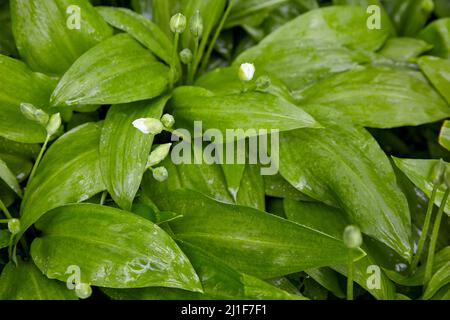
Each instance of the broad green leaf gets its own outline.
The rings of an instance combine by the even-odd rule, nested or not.
[[[8,247],[11,235],[11,233],[6,230],[0,230],[0,249],[2,249]]]
[[[87,0],[11,0],[12,25],[14,35],[19,53],[25,61],[33,70],[54,75],[62,75],[79,56],[98,43],[112,35],[112,30],[95,10]],[[80,22],[79,27],[74,23],[77,18]]]
[[[432,182],[430,175],[433,168],[439,160],[433,160],[429,159],[425,160],[419,159],[403,159],[392,157],[397,167],[421,190],[430,198],[434,184]],[[444,184],[438,188],[435,201],[435,206],[440,206],[442,201],[443,196],[446,188]],[[445,212],[450,216],[450,199],[445,205]],[[450,170],[450,163],[445,163],[447,170]]]
[[[20,183],[26,180],[32,169],[33,164],[30,159],[25,158],[20,156],[10,154],[6,154],[0,153],[0,157],[6,164],[13,174],[14,178]]]
[[[446,120],[441,128],[440,134],[439,137],[439,143],[445,148],[450,151],[450,121]]]
[[[382,15],[381,25],[381,29],[370,30],[367,26],[367,22],[369,15],[366,11],[367,8],[363,8],[356,6],[331,6],[310,11],[289,22],[265,38],[261,44],[276,43],[283,41],[293,41],[298,44],[298,40],[319,40],[323,42],[333,43],[351,48],[358,48],[363,50],[374,51],[380,48],[388,37],[392,32],[392,28],[388,16]]]
[[[253,208],[227,204],[215,201],[194,191],[184,190],[179,190],[169,194],[165,194],[153,199],[160,208],[182,214],[184,218],[170,222],[171,228],[177,238],[193,245],[199,246],[206,251],[222,260],[238,271],[265,279],[281,276],[311,268],[346,262],[348,251],[341,241],[316,230],[308,228]]]
[[[0,55],[0,83],[2,84],[0,88],[0,136],[7,139],[19,142],[31,143],[44,142],[46,135],[45,129],[38,124],[25,118],[20,110],[20,103],[30,103],[40,108],[44,108],[48,106],[51,93],[55,86],[54,81],[42,74],[34,73],[21,61]]]
[[[201,285],[193,268],[188,259],[169,236],[161,229],[149,221],[131,213],[110,207],[92,204],[77,204],[60,207],[53,210],[39,221],[38,226],[43,234],[34,240],[31,247],[31,254],[34,261],[40,270],[50,278],[55,278],[62,281],[67,281],[67,269],[74,265],[79,267],[82,282],[97,286],[115,288],[136,288],[152,286],[160,286],[197,291],[201,291]]]
[[[239,190],[241,183],[242,178],[246,167],[245,164],[222,164],[222,168],[225,178],[228,190],[231,194],[233,197],[234,201],[236,201]]]
[[[431,23],[424,29],[420,32],[418,36],[422,39],[433,45],[433,48],[430,52],[430,54],[438,56],[444,59],[450,59],[450,18],[445,18],[436,20]]]
[[[247,164],[245,167],[235,202],[239,205],[246,206],[265,211],[265,192],[263,176],[261,176],[260,171],[260,167],[256,165],[251,165]]]
[[[409,260],[411,254],[410,239],[410,230],[411,226],[408,205],[406,199],[397,185],[394,172],[388,159],[368,132],[361,128],[345,125],[338,125],[329,123],[326,129],[313,130],[309,129],[298,130],[287,133],[282,133],[280,143],[280,174],[300,191],[315,199],[340,208],[344,211],[350,222],[360,227],[363,232],[392,248],[405,258]]]
[[[263,176],[265,189],[265,194],[272,197],[280,198],[284,198],[301,201],[314,201],[313,199],[297,190],[279,174],[271,175]]]
[[[289,130],[306,127],[319,127],[318,123],[308,114],[288,101],[270,94],[254,92],[250,92],[238,94],[222,95],[215,95],[210,91],[197,87],[180,87],[175,90],[171,103],[173,107],[173,113],[177,120],[177,124],[183,128],[192,128],[195,121],[202,121],[203,128],[207,129],[212,128],[219,129],[224,136],[226,129],[253,129],[257,130],[264,129],[268,130],[273,129],[281,131]]]
[[[179,189],[185,189],[194,190],[202,193],[219,201],[230,203],[234,203],[232,196],[228,191],[224,175],[219,165],[209,165],[205,163],[201,164],[190,164],[184,163],[176,165],[169,156],[160,165],[165,167],[168,171],[169,176],[167,180],[163,182],[159,182],[155,180],[150,172],[144,175],[142,186],[143,191],[152,199],[158,198],[166,194],[170,194]],[[173,148],[171,152],[175,152]]]
[[[450,285],[446,285],[437,292],[430,300],[443,300],[447,301],[450,300]]]
[[[18,181],[16,177],[5,162],[0,157],[0,179],[2,179],[17,195],[22,196],[22,191]]]
[[[13,35],[12,33],[11,22],[9,3],[9,1],[0,2],[0,24],[2,27],[0,31],[0,54],[11,55],[17,56],[17,51]]]
[[[429,56],[425,56],[427,57],[422,57],[418,60],[418,64],[426,76],[438,91],[446,100],[450,105],[450,60],[446,60],[435,57]]]
[[[64,283],[49,279],[35,266],[33,262],[26,262],[19,259],[17,267],[13,262],[8,263],[3,270],[0,277],[0,300],[75,300],[77,299],[74,292],[69,290]]]
[[[116,28],[124,31],[128,33],[151,51],[156,56],[170,65],[171,63],[173,51],[173,44],[167,36],[155,23],[141,15],[138,14],[128,9],[123,8],[105,7],[97,7],[96,9],[105,20],[107,22]]]
[[[354,50],[331,42],[327,42],[321,39],[281,39],[275,42],[264,42],[257,46],[249,49],[240,55],[234,63],[235,67],[248,61],[254,63],[257,70],[262,69],[262,72],[266,72],[274,75],[285,83],[292,90],[300,90],[320,80],[337,73],[356,68],[361,63],[369,62],[371,58],[368,53],[358,50]]]
[[[152,20],[169,36],[172,38],[173,34],[170,29],[170,20],[173,15],[181,11],[181,0],[152,0],[152,5],[153,13]]]
[[[300,295],[293,295],[268,284],[263,281],[251,276],[240,273],[231,268],[215,257],[194,246],[181,242],[180,246],[189,258],[197,272],[203,287],[204,293],[190,292],[178,289],[160,288],[149,288],[120,290],[108,289],[102,290],[107,294],[114,299],[121,300],[204,300],[208,299],[225,300],[266,299],[286,300],[305,299]]]
[[[103,125],[100,143],[100,166],[103,179],[108,191],[117,204],[124,210],[130,210],[134,198],[139,188],[153,141],[153,136],[146,135],[133,127],[132,122],[137,119],[144,118],[160,118],[168,98],[167,96],[155,100],[112,106],[109,110]]]
[[[299,105],[323,105],[336,110],[344,117],[359,125],[378,128],[388,128],[423,124],[437,121],[450,116],[450,108],[438,93],[434,91],[425,78],[420,72],[404,69],[381,66],[368,66],[336,75],[316,84],[302,92],[303,100]],[[306,110],[314,114],[313,110],[321,106],[312,106]]]
[[[432,13],[434,8],[433,2],[428,0],[391,0],[389,1],[385,1],[385,6],[399,34],[405,36],[415,36],[423,27]]]
[[[52,95],[51,100],[53,105],[103,104],[116,104],[125,103],[148,99],[158,96],[165,90],[168,84],[168,78],[169,68],[157,60],[153,55],[127,34],[119,34],[102,42],[85,53],[74,63],[61,79]]]
[[[419,56],[425,52],[429,51],[433,46],[422,40],[413,38],[402,37],[398,38],[394,38],[388,39],[380,52],[379,52],[382,56],[395,61],[410,61]]]
[[[338,209],[332,208],[320,203],[316,203],[298,202],[290,200],[284,200],[284,207],[287,218],[306,227],[309,227],[321,231],[328,235],[341,239],[345,228],[348,224],[343,212]],[[354,262],[354,280],[372,294],[376,299],[391,300],[395,295],[395,288],[393,284],[385,274],[380,272],[380,288],[369,288],[367,284],[371,274],[367,271],[369,266],[378,265],[367,246],[363,244],[362,249],[369,254],[364,257]],[[325,269],[305,270],[308,274],[325,287],[332,290],[337,296],[342,293],[336,279],[330,274],[331,270]],[[332,268],[347,277],[347,264],[333,265]]]
[[[435,272],[429,282],[426,286],[426,289],[423,296],[423,299],[429,299],[443,287],[450,283],[450,261],[449,261],[437,271]]]
[[[324,266],[323,268],[319,268],[311,269],[306,270],[306,273],[317,282],[322,286],[333,293],[336,297],[340,298],[344,298],[346,296],[341,287],[338,280],[338,274],[333,270]]]
[[[7,208],[8,207],[13,204],[17,197],[17,196],[7,185],[3,180],[0,180],[0,199],[4,204]]]
[[[435,13],[440,17],[450,17],[450,2],[449,2],[446,0],[434,0],[435,6]]]
[[[100,159],[98,149],[101,130],[101,124],[87,123],[70,131],[58,139],[49,149],[42,160],[35,176],[28,185],[21,207],[21,216],[22,233],[48,211],[56,207],[70,203],[82,202],[105,189],[100,170]]]
[[[32,159],[36,159],[38,155],[41,147],[37,144],[23,143],[17,142],[0,137],[0,153],[14,155],[18,156],[32,160]]]

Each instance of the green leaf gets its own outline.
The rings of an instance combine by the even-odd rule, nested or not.
[[[0,277],[0,300],[75,300],[77,299],[74,292],[67,289],[64,283],[49,279],[43,275],[33,262],[26,262],[19,260],[17,267],[12,261],[5,266]]]
[[[0,249],[2,249],[8,247],[11,235],[11,233],[6,230],[0,230]]]
[[[387,158],[370,134],[362,128],[332,124],[328,124],[326,129],[313,130],[309,129],[298,130],[282,134],[280,142],[280,174],[300,191],[315,199],[336,207],[342,208],[350,222],[359,226],[364,233],[384,243],[396,251],[405,258],[409,260],[411,254],[410,239],[410,230],[411,226],[408,205],[405,197],[397,186],[395,174]]]
[[[449,2],[446,0],[434,0],[435,6],[435,13],[436,13],[438,17],[450,17],[450,2]]]
[[[450,105],[450,61],[430,56],[422,57],[418,60],[418,65],[426,76],[438,91],[446,100]]]
[[[448,120],[446,120],[442,125],[439,137],[439,143],[445,148],[450,151],[450,121]]]
[[[147,161],[153,142],[153,136],[146,135],[133,127],[132,122],[137,119],[144,118],[160,118],[168,98],[167,96],[158,99],[122,105],[115,105],[110,108],[103,126],[100,142],[100,166],[103,178],[108,191],[116,203],[124,210],[130,210],[134,198],[140,186],[143,174],[146,168]]]
[[[319,267],[337,263],[344,263],[347,258],[348,251],[341,241],[311,228],[307,228],[253,208],[221,203],[193,191],[185,190],[179,190],[153,199],[160,208],[182,214],[183,218],[171,222],[170,226],[177,238],[193,245],[199,246],[206,251],[222,260],[230,266],[241,272],[265,279],[281,276],[310,268]]]
[[[222,168],[225,178],[228,190],[233,197],[234,201],[236,201],[239,190],[244,173],[246,167],[245,164],[222,164]]]
[[[426,194],[428,198],[430,198],[434,184],[432,182],[430,175],[433,168],[439,160],[406,159],[402,159],[393,157],[393,159],[396,165],[414,184],[416,186]],[[438,188],[435,201],[435,206],[440,206],[442,201],[443,196],[446,188],[444,184]],[[444,211],[450,216],[450,201],[446,202]],[[450,164],[445,161],[446,170],[450,170]]]
[[[323,105],[337,110],[344,117],[359,125],[378,128],[388,128],[423,124],[437,121],[450,116],[450,107],[430,85],[420,72],[404,69],[381,66],[369,66],[343,73],[327,79],[302,92],[304,99],[299,106],[311,104],[309,108],[305,106],[309,112],[314,113],[314,109],[321,108],[315,104]]]
[[[52,95],[51,99],[52,105],[105,104],[116,104],[125,103],[148,99],[158,96],[167,88],[169,68],[157,60],[153,55],[127,34],[119,34],[102,42],[85,53],[74,63],[61,79]]]
[[[314,268],[316,269],[310,269],[306,270],[307,274],[316,281],[322,286],[333,293],[337,297],[342,299],[346,296],[341,287],[338,280],[338,274],[333,270],[329,268]]]
[[[265,192],[263,176],[261,176],[260,171],[260,167],[257,165],[251,165],[247,164],[243,173],[236,199],[236,204],[246,206],[265,211]]]
[[[37,144],[23,143],[17,142],[0,137],[0,153],[5,154],[14,155],[18,156],[32,160],[37,158],[41,147]]]
[[[214,299],[218,300],[271,299],[284,300],[305,299],[300,295],[293,295],[268,284],[263,281],[251,276],[237,272],[215,257],[194,246],[181,242],[180,246],[189,258],[197,272],[201,281],[204,293],[190,292],[178,289],[160,288],[149,288],[126,290],[103,289],[105,293],[114,299],[121,300],[199,300]]]
[[[313,199],[297,190],[279,174],[271,175],[263,176],[265,189],[265,194],[272,197],[280,198],[284,198],[301,201],[314,201]]]
[[[173,44],[167,36],[155,23],[141,15],[138,14],[128,9],[123,8],[105,7],[97,7],[96,9],[105,20],[107,22],[114,27],[128,33],[151,51],[156,56],[170,65],[172,60]]]
[[[382,56],[392,60],[397,61],[403,62],[410,61],[419,56],[425,52],[429,51],[433,46],[422,40],[413,38],[402,37],[400,38],[394,38],[388,39],[383,48],[379,52]]]
[[[74,265],[80,268],[81,282],[97,286],[116,288],[136,288],[152,286],[160,286],[197,291],[201,291],[201,285],[197,276],[188,259],[169,236],[161,229],[149,221],[131,213],[110,207],[92,204],[75,204],[54,209],[39,221],[38,228],[42,231],[42,235],[34,240],[31,247],[31,255],[38,268],[50,278],[55,278],[62,281],[67,281],[68,275],[66,274],[68,267]]]
[[[320,231],[328,235],[341,239],[345,228],[348,224],[345,215],[341,210],[329,207],[320,203],[316,203],[298,202],[290,200],[284,200],[284,207],[287,218],[306,227],[309,227]],[[372,273],[368,273],[369,266],[379,266],[371,253],[371,250],[363,243],[362,249],[368,254],[364,257],[354,262],[354,280],[373,295],[376,299],[390,300],[394,298],[395,294],[395,287],[392,283],[380,269],[380,288],[374,287],[369,288],[367,284]],[[315,270],[305,270],[308,274],[339,297],[342,293],[335,277],[328,269]],[[333,265],[332,268],[347,277],[347,264]]]
[[[32,104],[40,108],[44,108],[48,106],[51,93],[55,86],[54,81],[42,74],[34,73],[21,61],[0,55],[0,83],[2,83],[0,90],[0,136],[18,142],[32,143],[43,142],[46,137],[45,129],[38,124],[25,118],[20,110],[20,104],[24,102]]]
[[[87,0],[49,0],[45,1],[35,0],[11,0],[11,7],[13,32],[20,55],[33,70],[54,75],[62,75],[79,56],[98,43],[112,35],[112,30],[95,10]],[[80,29],[69,28],[72,19],[76,17],[76,11],[67,14],[70,6],[77,6],[80,16]]]
[[[183,128],[192,128],[194,121],[202,120],[202,124],[205,129],[214,128],[219,129],[224,135],[227,129],[253,129],[257,130],[264,129],[268,130],[273,129],[281,131],[289,130],[306,127],[319,127],[318,123],[308,114],[288,101],[270,94],[251,92],[223,96],[215,95],[210,91],[196,87],[179,87],[174,92],[172,100],[173,113],[177,120],[177,124]]]
[[[152,10],[153,8],[152,15],[153,13],[152,20],[170,37],[174,36],[173,35],[170,29],[170,20],[172,16],[176,13],[181,12],[181,0],[152,0]]]
[[[430,54],[446,59],[450,59],[450,18],[445,18],[436,20],[431,23],[424,29],[420,32],[418,36],[422,39],[433,45],[433,48],[430,52]]]
[[[426,287],[426,289],[423,296],[423,299],[429,299],[443,287],[450,283],[450,261],[449,261],[437,271],[435,272]]]
[[[101,130],[101,124],[88,123],[70,131],[58,139],[49,149],[43,158],[34,177],[28,185],[21,207],[21,216],[22,233],[48,211],[63,204],[82,202],[105,189],[100,172],[100,162],[98,150]]]
[[[22,195],[22,191],[18,181],[16,177],[11,171],[8,167],[6,163],[0,157],[0,179],[2,179],[15,193],[21,197]]]
[[[394,24],[399,34],[405,36],[415,36],[423,27],[432,13],[434,8],[433,2],[428,0],[389,0],[385,5],[386,9],[391,17]]]
[[[18,56],[17,51],[14,39],[12,32],[10,12],[9,1],[2,1],[0,4],[0,25],[2,25],[2,29],[0,31],[0,54],[11,55]]]
[[[14,178],[20,183],[26,180],[32,169],[33,164],[30,160],[25,158],[21,156],[0,153],[0,157],[6,164],[13,174]]]

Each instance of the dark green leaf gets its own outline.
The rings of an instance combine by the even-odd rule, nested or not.
[[[448,120],[444,122],[440,132],[439,139],[439,143],[445,148],[450,151],[450,120],[449,122]]]
[[[16,177],[8,167],[6,163],[0,157],[0,179],[2,179],[17,195],[22,196],[22,191],[18,181]]]
[[[426,287],[426,291],[424,292],[423,299],[429,299],[443,287],[450,283],[450,261],[449,261],[434,273],[432,277]]]
[[[424,29],[420,32],[419,37],[424,40],[433,45],[433,48],[430,52],[430,54],[438,56],[444,59],[450,59],[450,18],[445,18],[443,19],[436,20],[431,23]]]
[[[446,101],[450,104],[450,60],[446,60],[429,56],[425,56],[427,57],[422,57],[418,60],[418,64],[426,76],[442,96],[445,97]]]

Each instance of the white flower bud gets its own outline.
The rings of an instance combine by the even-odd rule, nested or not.
[[[8,230],[12,233],[10,234],[14,234],[14,235],[19,233],[21,228],[21,224],[19,220],[14,218],[8,221]]]
[[[164,114],[162,118],[161,117],[161,121],[165,128],[172,128],[175,123],[175,120],[173,116],[169,114]]]
[[[170,28],[173,33],[183,33],[186,27],[187,22],[186,18],[183,14],[179,13],[178,13],[174,15],[173,15],[170,20]]]
[[[52,136],[53,135],[57,132],[60,127],[62,122],[60,113],[56,113],[56,114],[51,115],[46,128],[48,136]]]
[[[250,81],[253,79],[255,72],[255,68],[253,64],[251,63],[242,63],[239,69],[239,77],[241,81]]]
[[[345,228],[343,236],[343,240],[345,245],[350,249],[354,249],[359,248],[362,244],[362,235],[360,230],[357,226],[350,225]]]
[[[134,127],[142,132],[142,133],[156,135],[160,133],[164,130],[164,127],[161,121],[157,119],[153,118],[141,118],[136,120],[132,123]]]
[[[203,20],[200,14],[200,12],[198,9],[195,14],[192,17],[190,21],[190,31],[193,37],[198,39],[199,38],[202,36],[203,30]]]
[[[36,108],[36,107],[31,104],[27,103],[21,103],[20,105],[20,109],[23,115],[28,119],[36,122],[43,126],[46,126],[49,120],[49,116],[46,112],[41,109]]]
[[[160,182],[164,182],[168,177],[168,172],[166,168],[164,167],[160,167],[153,169],[153,175],[154,179]]]
[[[187,65],[188,64],[192,62],[193,56],[192,51],[188,48],[186,48],[182,50],[179,55],[182,63]]]
[[[77,296],[81,299],[85,299],[89,298],[92,294],[92,287],[85,283],[80,283],[75,286],[75,292]]]
[[[164,144],[160,145],[154,149],[151,153],[148,158],[147,164],[147,168],[152,167],[158,164],[166,158],[170,151],[171,145],[173,144],[169,143],[166,143],[168,144]]]

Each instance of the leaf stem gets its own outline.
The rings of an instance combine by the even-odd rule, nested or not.
[[[194,50],[192,62],[188,64],[188,75],[187,84],[189,85],[193,83],[194,82],[194,78],[196,71],[194,68],[195,61],[197,61],[199,53],[199,38],[195,38],[194,43]]]
[[[352,249],[349,249],[348,259],[347,274],[347,300],[353,300],[353,274],[354,270],[352,255]]]
[[[419,239],[418,245],[416,253],[413,258],[411,265],[411,271],[414,273],[418,265],[418,263],[421,257],[425,242],[427,237],[430,224],[435,200],[437,192],[439,186],[435,184],[432,191],[431,197],[430,197],[424,223],[421,231],[421,235]]]
[[[13,218],[9,211],[1,199],[0,200],[0,210],[3,211],[8,220],[5,222],[7,223],[9,219],[13,219]]]
[[[27,188],[28,186],[35,175],[38,167],[45,151],[47,147],[50,137],[50,135],[47,135],[47,136],[42,147],[41,148],[40,152],[35,162],[29,177],[27,183]]]
[[[225,12],[221,20],[219,25],[216,30],[212,40],[209,45],[208,49],[202,62],[201,69],[203,71],[205,71],[210,59],[211,55],[216,43],[218,38],[229,15],[234,2],[234,0],[230,0],[227,7]],[[194,67],[194,75],[195,75],[198,65]]]
[[[176,62],[178,58],[178,50],[180,34],[177,31],[174,36],[174,43],[172,57],[172,61],[173,65],[171,67],[171,74],[170,85],[170,89],[173,89],[175,82],[175,73],[177,72],[176,69]]]
[[[430,241],[427,260],[425,271],[424,281],[425,286],[429,281],[431,279],[433,267],[436,245],[442,218],[445,207],[450,194],[450,188],[447,188],[445,192],[440,206],[437,215],[435,219],[433,228]]]

